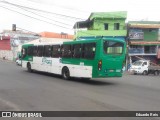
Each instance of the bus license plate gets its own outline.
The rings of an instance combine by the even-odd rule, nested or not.
[[[114,70],[109,70],[109,72],[114,72]]]

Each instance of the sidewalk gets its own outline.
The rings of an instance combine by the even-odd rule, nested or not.
[[[11,60],[0,58],[0,61],[10,62],[14,62],[15,61]]]
[[[123,74],[126,75],[132,75],[134,73],[129,71],[124,71]]]

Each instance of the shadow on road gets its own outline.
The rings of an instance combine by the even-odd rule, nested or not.
[[[78,82],[84,84],[93,85],[97,86],[96,85],[100,86],[98,85],[102,86],[111,85],[116,85],[119,83],[110,82],[106,81],[102,81],[102,80],[97,78],[95,79],[91,79],[87,80],[89,79],[77,78],[72,78],[69,80],[64,80],[61,75],[54,74],[45,72],[37,71],[32,72],[35,74],[36,74],[48,76],[52,77],[57,78],[60,80],[68,81],[73,82]],[[29,71],[24,71],[27,72]]]
[[[111,82],[105,81],[104,81],[96,79],[92,79],[88,80],[79,78],[71,78],[70,81],[82,83],[92,85],[96,85],[100,86],[98,85],[103,86],[110,85],[114,85],[116,84]]]

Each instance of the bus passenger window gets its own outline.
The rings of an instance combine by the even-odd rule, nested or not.
[[[53,58],[57,58],[61,56],[60,47],[60,45],[53,45],[52,48],[52,56]]]
[[[38,46],[37,55],[38,57],[42,57],[43,55],[43,46]]]
[[[77,44],[73,45],[73,58],[80,58],[81,56],[81,44]]]
[[[49,45],[45,45],[44,48],[44,52],[43,56],[46,57],[50,57],[51,55],[51,46]]]
[[[94,59],[95,55],[96,48],[96,44],[94,43],[87,43],[83,44],[83,56],[82,57],[86,59]]]
[[[34,46],[33,49],[33,56],[37,56],[37,46]]]
[[[68,58],[72,57],[71,46],[72,45],[63,45],[62,50],[61,48],[62,54],[63,59],[64,58]]]

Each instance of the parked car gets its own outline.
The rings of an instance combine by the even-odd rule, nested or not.
[[[19,59],[17,59],[16,62],[17,65],[21,66],[22,65],[22,61]]]
[[[160,71],[160,66],[152,63],[148,60],[139,60],[135,62],[131,65],[130,71],[131,71],[135,74],[141,74],[146,75],[150,74],[159,75]]]
[[[133,63],[132,64],[130,70],[131,71],[135,74],[142,74],[146,75],[148,72],[148,67],[150,63],[150,61],[148,60],[139,60]]]

